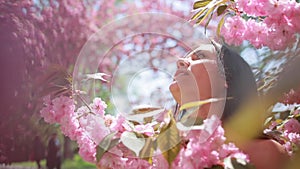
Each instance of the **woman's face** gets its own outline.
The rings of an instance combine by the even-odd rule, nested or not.
[[[184,58],[179,58],[177,62],[177,70],[174,76],[174,80],[169,88],[174,98],[179,105],[182,105],[189,102],[209,99],[212,98],[218,98],[226,96],[225,82],[224,76],[221,72],[222,68],[217,67],[220,65],[217,61],[217,53],[214,46],[211,44],[204,44],[192,52]],[[212,103],[206,104],[200,107],[196,116],[203,118],[207,118],[208,114],[212,108]],[[215,111],[221,111],[216,109]],[[225,89],[225,94],[223,93]]]

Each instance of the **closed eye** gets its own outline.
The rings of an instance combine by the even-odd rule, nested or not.
[[[202,51],[196,51],[192,56],[192,60],[197,60],[206,58]]]

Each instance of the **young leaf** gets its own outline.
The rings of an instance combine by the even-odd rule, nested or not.
[[[231,160],[231,157],[228,157],[224,159],[224,168],[227,169],[234,169],[234,167]]]
[[[104,76],[110,77],[111,76],[104,73],[95,73],[93,74],[86,74],[86,80],[92,79],[97,80],[101,80],[105,82],[108,82],[108,80],[104,79]]]
[[[219,16],[223,13],[225,13],[223,12],[227,9],[227,5],[222,5],[218,7],[217,10],[217,15]]]
[[[176,126],[176,123],[174,118],[172,118],[169,124],[163,129],[162,130],[157,139],[157,143],[159,148],[163,154],[164,157],[168,162],[170,166],[172,162],[173,162],[179,152],[181,147],[180,140],[179,132]]]
[[[180,107],[178,115],[176,118],[177,118],[177,121],[179,121],[184,124],[186,123],[187,124],[191,122],[197,122],[195,121],[189,121],[189,119],[190,115],[196,112],[202,105],[218,101],[222,100],[224,99],[218,98],[211,98],[209,99],[200,101],[190,102],[185,104]]]
[[[38,93],[37,97],[47,95],[52,94],[53,97],[57,97],[57,96],[66,94],[70,95],[72,90],[72,78],[65,68],[59,66],[53,65],[55,66],[51,66],[44,76],[40,77],[37,81],[35,85],[35,88],[37,88]]]
[[[96,157],[98,163],[102,157],[103,157],[104,153],[108,151],[111,148],[118,144],[119,140],[120,139],[114,139],[113,141],[113,138],[116,134],[118,132],[115,132],[111,133],[103,138],[103,139],[99,144],[97,148]]]
[[[194,2],[193,7],[194,10],[200,8],[202,8],[209,4],[212,0],[202,0]]]
[[[121,138],[120,138],[123,144],[129,149],[133,151],[136,155],[137,156],[139,156],[140,151],[141,151],[145,144],[145,138],[138,138],[135,133],[126,131],[122,133]]]
[[[140,151],[139,156],[139,157],[144,159],[148,161],[151,165],[152,163],[152,157],[155,149],[154,146],[154,140],[153,142],[152,138],[148,138],[146,141],[146,142],[142,150]]]
[[[207,10],[207,8],[205,8],[197,12],[192,16],[191,20],[194,20],[202,16],[202,14],[206,12]]]
[[[180,110],[191,108],[195,107],[199,107],[205,104],[206,104],[219,101],[224,100],[223,98],[212,98],[208,99],[199,101],[191,102],[183,104],[180,108]]]
[[[212,12],[209,17],[209,18],[206,23],[205,26],[205,35],[206,33],[207,27],[212,18],[213,14],[213,12]]]
[[[224,168],[227,169],[255,169],[255,167],[250,164],[249,164],[245,161],[241,159],[231,158],[232,157],[228,157],[224,159]]]
[[[211,169],[224,169],[224,167],[220,165],[215,165],[210,168]]]
[[[199,107],[191,107],[193,108],[185,109],[184,109],[178,113],[177,120],[178,122],[179,120],[182,124],[186,124],[190,123],[189,119],[190,115],[191,115],[197,111]]]
[[[227,15],[223,15],[219,23],[218,22],[217,30],[217,34],[218,38],[220,35],[221,29],[224,24],[225,20],[225,16]]]
[[[206,15],[205,13],[204,17],[202,17],[197,20],[197,24],[199,24],[200,25],[208,16],[213,14],[214,8],[215,10],[216,5],[213,6],[207,10]]]
[[[231,159],[232,164],[234,168],[235,169],[255,169],[255,167],[250,164],[249,164],[245,161],[242,159],[238,159],[235,158]]]
[[[130,114],[126,117],[128,121],[129,120],[138,122],[142,122],[146,120],[147,119],[152,119],[148,121],[146,121],[150,123],[151,122],[153,117],[156,115],[157,115],[165,111],[165,109],[156,107],[148,107],[146,108],[141,108],[132,110],[132,114]]]

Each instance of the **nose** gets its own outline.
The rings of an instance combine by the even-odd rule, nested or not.
[[[189,67],[190,63],[185,59],[183,58],[179,58],[177,62],[177,67],[180,68],[185,68]]]

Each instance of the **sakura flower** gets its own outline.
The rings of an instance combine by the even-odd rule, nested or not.
[[[85,130],[87,134],[91,139],[93,141],[97,144],[99,144],[105,136],[109,134],[110,131],[109,130],[105,125],[105,121],[98,115],[89,114],[85,116],[83,117],[85,118],[80,118],[79,121],[81,127]]]
[[[45,101],[44,103],[46,107],[42,108],[40,112],[41,116],[45,119],[46,122],[51,123],[60,123],[64,116],[66,116],[74,114],[75,107],[74,102],[71,98],[65,96],[61,96],[52,100],[51,102],[50,97],[51,96],[47,96],[44,100]]]
[[[221,149],[220,152],[220,157],[221,159],[225,159],[226,157],[230,157],[243,160],[244,161],[249,162],[249,156],[240,151],[239,148],[238,148],[234,145],[236,144],[230,143],[226,144],[223,144]]]
[[[285,137],[289,139],[289,141],[295,144],[300,145],[300,134],[296,133],[289,133],[285,132],[284,135]]]
[[[111,125],[116,119],[115,117],[109,114],[105,115],[104,118],[106,127],[110,127]]]
[[[129,166],[126,165],[127,158],[123,158],[118,155],[118,153],[112,153],[108,152],[110,153],[105,153],[103,157],[97,165],[100,168],[106,168],[104,169],[108,168],[114,169],[116,168],[121,169],[125,169]],[[120,153],[122,153],[121,151]]]
[[[101,98],[95,98],[93,101],[93,102],[90,106],[92,109],[94,113],[98,114],[102,117],[104,116],[105,112],[104,110],[107,108],[106,102],[105,104],[104,100],[103,102]]]
[[[79,155],[86,161],[93,163],[95,163],[96,159],[96,145],[89,137],[86,133],[83,133],[78,139],[77,141],[79,149]]]
[[[152,136],[156,133],[155,132],[151,124],[149,123],[145,124],[147,125],[137,125],[134,127],[134,131],[138,133],[144,134],[148,136]]]
[[[288,141],[289,142],[287,142],[284,144],[283,145],[285,149],[288,153],[290,156],[291,156],[293,152],[292,143]]]
[[[245,39],[247,39],[254,47],[259,48],[260,48],[266,44],[266,42],[268,34],[268,28],[266,24],[262,22],[256,22],[255,20],[251,19],[249,19],[246,23],[247,27],[247,31],[245,31],[245,36],[244,34]]]
[[[242,0],[238,0],[236,1],[238,9],[247,13],[250,15],[255,16],[265,16],[267,13],[265,9],[263,9],[270,5],[269,0],[254,0],[248,1]]]
[[[53,109],[52,105],[48,105],[48,106],[41,109],[40,112],[41,117],[43,117],[45,121],[46,122],[52,124],[57,122],[55,118],[55,113]]]
[[[53,106],[53,110],[55,113],[55,117],[54,117],[56,122],[60,123],[62,118],[67,115],[70,114],[74,114],[75,106],[73,99],[70,98],[65,96],[61,96],[52,100]]]
[[[121,116],[122,115],[117,115],[116,120],[115,119],[109,127],[112,131],[116,131],[121,132],[125,131],[125,127],[124,129],[123,124],[125,121],[125,117]]]
[[[200,169],[213,167],[211,166],[222,163],[225,158],[232,157],[242,159],[245,161],[249,161],[248,156],[242,152],[232,143],[224,144],[226,139],[224,136],[224,130],[221,126],[221,122],[215,115],[210,118],[204,120],[204,127],[200,130],[190,131],[188,137],[188,142],[185,147],[187,148],[182,148],[180,152],[173,165],[174,168],[200,168]]]
[[[221,33],[227,41],[227,43],[235,45],[239,45],[243,42],[243,38],[246,30],[246,25],[245,20],[238,16],[234,16],[226,19],[224,25],[221,30]]]
[[[82,135],[83,130],[80,126],[79,122],[75,116],[66,116],[62,119],[61,124],[61,130],[64,135],[68,136],[71,140],[75,140]]]
[[[291,118],[293,119],[287,120],[289,121],[284,124],[284,128],[287,132],[292,133],[296,133],[300,134],[300,124],[297,119]]]
[[[126,165],[124,167],[127,169],[146,169],[151,167],[149,166],[151,166],[149,162],[143,159],[139,158],[128,158],[127,162],[126,160]]]
[[[169,165],[165,158],[164,158],[162,154],[160,154],[153,157],[153,166],[152,164],[151,169],[156,169],[169,168]]]

